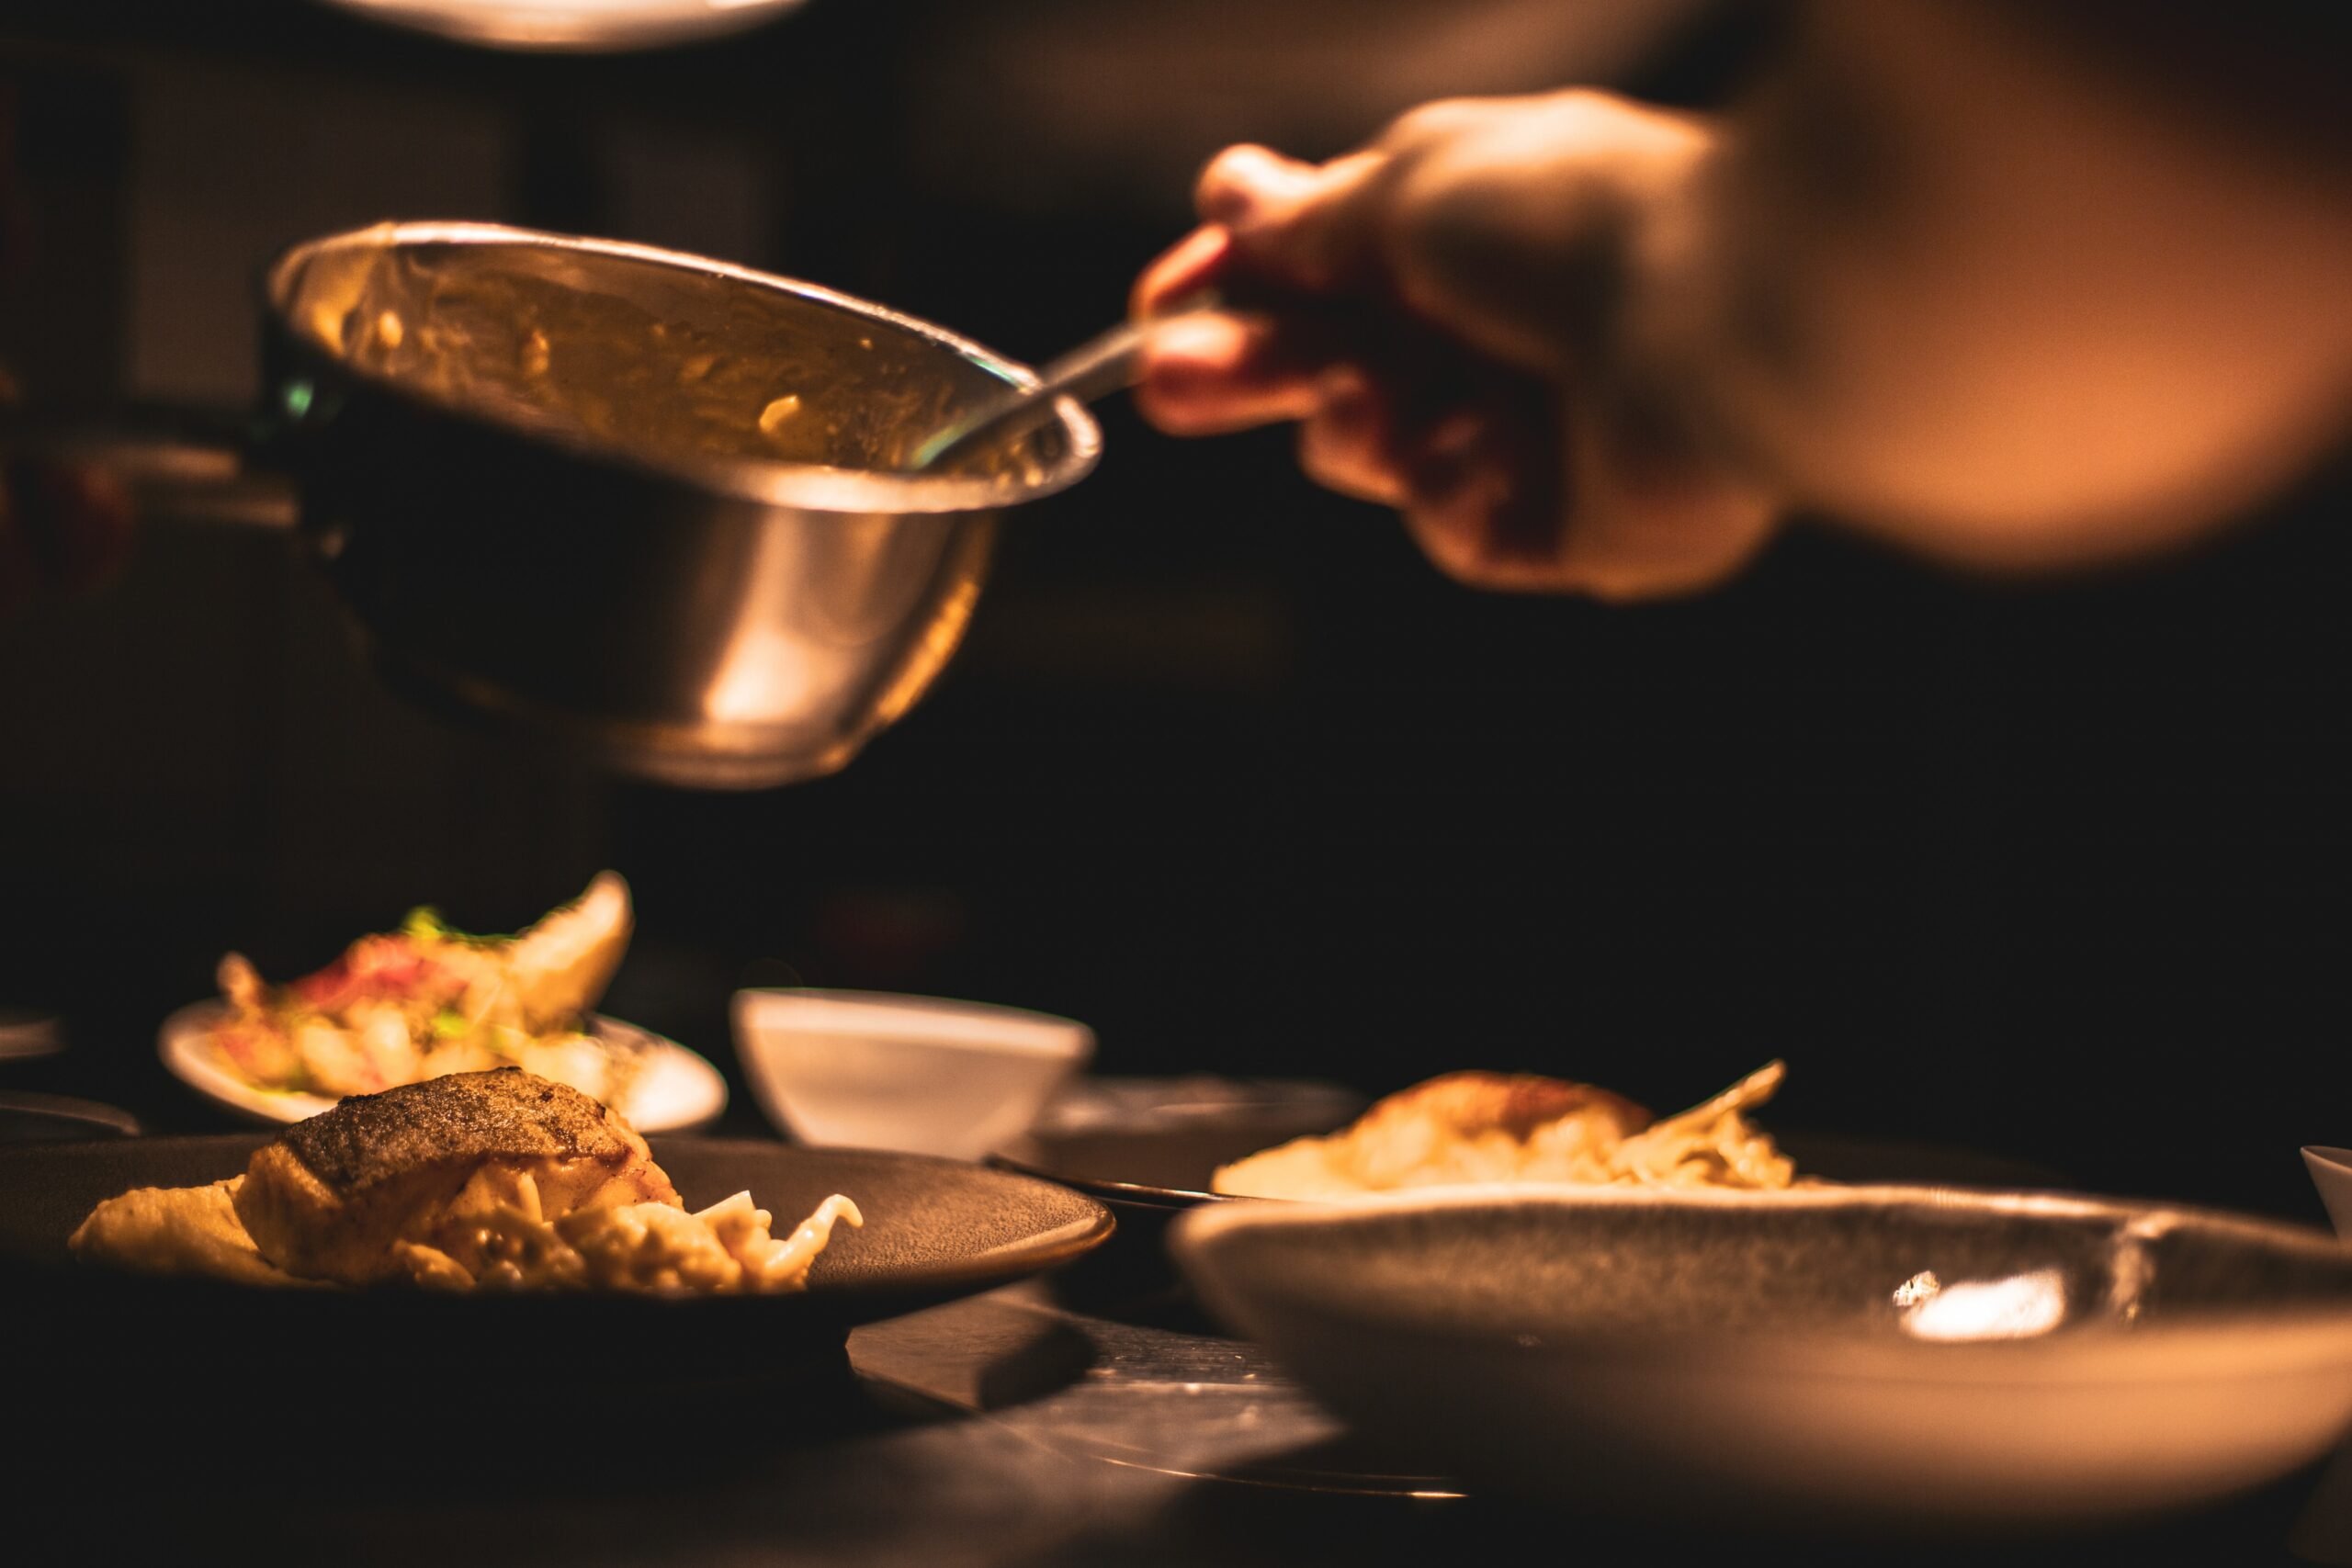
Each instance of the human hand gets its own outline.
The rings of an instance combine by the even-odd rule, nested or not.
[[[1170,323],[1148,350],[1136,396],[1146,417],[1171,434],[1205,434],[1296,420],[1302,468],[1329,489],[1397,508],[1422,549],[1447,573],[1479,587],[1634,598],[1700,590],[1736,571],[1770,535],[1779,508],[1769,495],[1705,455],[1665,393],[1673,369],[1647,355],[1637,320],[1645,271],[1672,239],[1677,208],[1713,143],[1702,125],[1591,92],[1433,104],[1406,116],[1367,149],[1317,166],[1250,146],[1227,150],[1203,174],[1195,201],[1204,224],[1144,272],[1133,308],[1146,316],[1205,286],[1264,308]]]

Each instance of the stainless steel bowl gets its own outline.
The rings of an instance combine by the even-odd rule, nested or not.
[[[311,240],[282,255],[266,273],[265,435],[252,457],[295,479],[301,523],[386,677],[439,710],[529,728],[647,780],[703,788],[760,788],[837,771],[922,694],[956,649],[980,593],[1000,515],[1082,479],[1100,454],[1097,427],[1074,401],[1013,447],[947,473],[899,473],[923,438],[1007,385],[1035,385],[1031,371],[931,324],[814,286],[649,247],[466,223],[400,223]]]

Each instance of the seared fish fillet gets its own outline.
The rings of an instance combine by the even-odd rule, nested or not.
[[[679,1207],[679,1196],[639,1134],[602,1104],[575,1089],[510,1068],[453,1075],[344,1100],[332,1110],[292,1126],[253,1156],[234,1200],[236,1214],[266,1259],[292,1275],[360,1284],[409,1277],[401,1244],[435,1245],[469,1215],[517,1201],[517,1192],[533,1187],[540,1217],[551,1221],[571,1211],[648,1201]]]

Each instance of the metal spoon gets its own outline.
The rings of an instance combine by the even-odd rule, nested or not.
[[[1145,347],[1170,322],[1223,308],[1225,301],[1215,289],[1190,295],[1161,314],[1140,321],[1124,322],[1091,339],[1041,368],[1035,388],[1010,387],[982,402],[963,417],[927,438],[915,448],[908,466],[911,471],[930,471],[980,449],[1011,441],[1052,420],[1060,399],[1070,398],[1088,403],[1135,383]]]

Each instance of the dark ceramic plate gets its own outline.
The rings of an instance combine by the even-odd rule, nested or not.
[[[0,1145],[42,1142],[66,1142],[135,1136],[142,1131],[137,1120],[128,1112],[102,1102],[40,1093],[0,1093]]]
[[[1199,1077],[1086,1080],[1055,1101],[1025,1137],[989,1157],[999,1168],[1057,1182],[1098,1200],[1119,1218],[1117,1241],[1056,1280],[1055,1290],[1069,1304],[1098,1312],[1150,1316],[1169,1326],[1208,1332],[1177,1280],[1165,1250],[1163,1235],[1171,1217],[1199,1204],[1229,1201],[1206,1190],[1216,1168],[1294,1137],[1328,1132],[1352,1120],[1367,1105],[1364,1097],[1340,1086],[1314,1080],[1231,1079]]]
[[[624,1387],[740,1386],[811,1364],[837,1362],[849,1327],[994,1287],[1069,1262],[1109,1237],[1114,1224],[1102,1206],[1060,1186],[968,1164],[902,1154],[798,1148],[763,1142],[651,1138],[652,1152],[693,1208],[746,1189],[785,1225],[837,1190],[858,1201],[866,1225],[838,1228],[801,1294],[674,1300],[597,1295],[447,1296],[403,1292],[265,1291],[202,1280],[158,1280],[76,1265],[65,1239],[96,1202],[137,1186],[194,1186],[238,1173],[266,1135],[239,1134],[0,1148],[0,1277],[20,1339],[45,1347],[40,1369],[121,1389],[198,1383],[256,1393],[300,1388],[321,1374],[369,1397],[418,1398],[458,1385],[475,1396],[485,1379],[507,1395],[535,1398]]]

